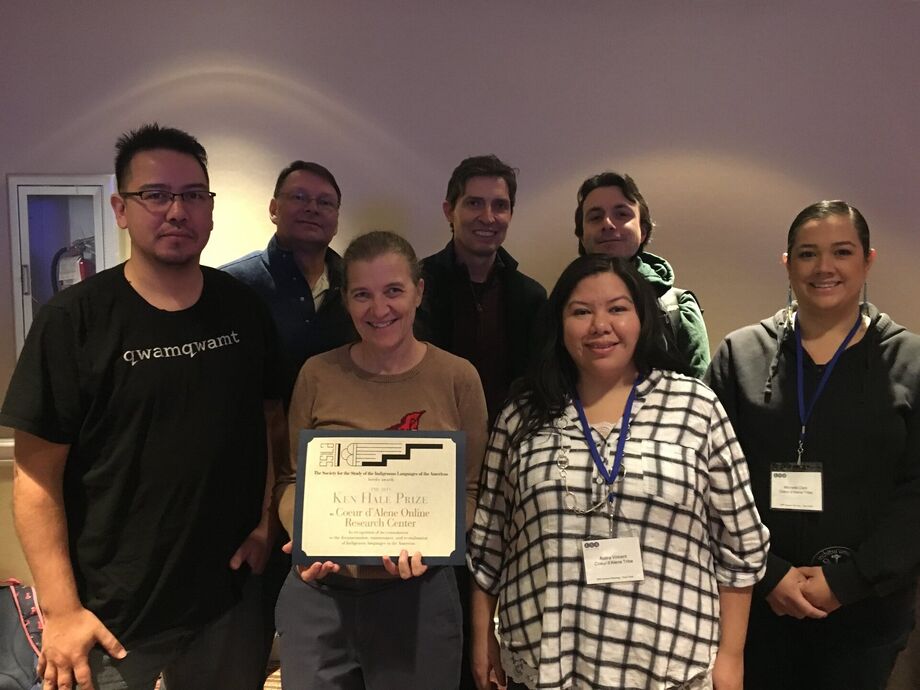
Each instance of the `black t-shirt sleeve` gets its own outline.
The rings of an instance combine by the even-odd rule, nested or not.
[[[66,312],[57,306],[47,305],[41,309],[33,322],[11,380],[0,414],[0,423],[34,435],[53,443],[72,443],[77,434],[83,419],[77,359],[79,355],[72,320]]]

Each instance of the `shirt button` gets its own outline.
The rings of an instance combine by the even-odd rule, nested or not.
[[[310,324],[311,320],[309,319],[305,319],[305,323],[308,324]]]
[[[302,295],[299,299],[302,303],[305,299]]]

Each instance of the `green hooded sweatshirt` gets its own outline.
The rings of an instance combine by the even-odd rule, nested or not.
[[[678,298],[679,325],[674,334],[678,349],[690,365],[694,376],[701,378],[707,370],[710,359],[708,336],[701,308],[694,295],[688,291],[683,291]],[[674,286],[674,272],[670,264],[663,258],[648,252],[640,252],[635,258],[639,272],[648,282],[652,284],[661,304],[661,297]],[[667,311],[667,305],[662,305],[663,310]]]

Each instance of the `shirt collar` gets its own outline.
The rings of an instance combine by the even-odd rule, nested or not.
[[[326,296],[326,294],[330,288],[328,273],[328,266],[326,266],[323,272],[312,288],[311,291],[314,302],[315,308],[319,308]]]

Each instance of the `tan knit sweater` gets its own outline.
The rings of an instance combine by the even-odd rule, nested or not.
[[[375,375],[359,369],[350,358],[350,344],[310,358],[304,365],[295,384],[289,412],[290,453],[288,465],[279,471],[275,489],[281,522],[289,534],[293,534],[297,453],[300,429],[330,429],[383,430],[396,427],[405,422],[419,430],[457,430],[466,432],[466,529],[471,526],[477,495],[478,482],[487,439],[487,416],[484,394],[477,372],[469,362],[427,343],[427,351],[421,362],[409,371],[396,375]],[[361,567],[360,575],[373,577],[368,568]],[[359,575],[358,569],[346,568],[348,574]],[[378,575],[386,573],[381,566]]]

